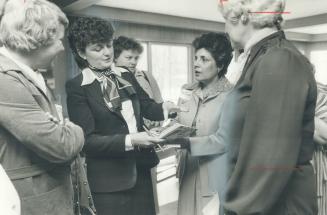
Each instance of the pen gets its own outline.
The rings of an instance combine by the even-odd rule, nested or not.
[[[154,136],[148,128],[144,125],[143,124],[143,128],[148,135],[153,137]],[[157,145],[160,149],[161,150],[163,151],[164,149],[160,146],[162,145],[158,144]]]

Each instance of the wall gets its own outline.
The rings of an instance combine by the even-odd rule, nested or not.
[[[165,26],[157,26],[142,24],[114,21],[113,24],[115,28],[115,36],[124,35],[135,38],[142,41],[159,42],[171,43],[184,44],[190,44],[195,38],[203,33],[208,32],[205,30],[196,30],[187,28],[187,29],[167,27]],[[66,52],[60,55],[56,61],[54,69],[54,75],[56,82],[56,87],[55,94],[60,97],[64,108],[64,112],[66,112],[66,101],[65,89],[64,87],[66,80],[71,78],[78,74],[78,70],[75,64],[72,56],[66,42]],[[303,50],[305,55],[309,58],[310,56],[310,51],[315,49],[322,48],[327,48],[327,43],[316,43],[312,44],[305,42],[295,41],[294,44],[301,50]],[[217,27],[217,31],[222,31],[221,26]]]
[[[309,56],[311,61],[315,66],[316,70],[315,76],[317,81],[326,85],[327,85],[327,42],[318,42],[314,43],[311,43],[308,47]]]

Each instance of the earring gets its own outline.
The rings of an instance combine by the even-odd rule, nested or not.
[[[241,15],[240,19],[242,23],[242,24],[246,24],[248,20],[248,17],[243,14],[244,15]]]

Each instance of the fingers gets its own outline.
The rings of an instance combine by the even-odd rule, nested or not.
[[[148,148],[154,147],[156,145],[152,142],[148,141],[144,142],[143,142],[138,145],[139,147]]]
[[[160,138],[154,137],[149,137],[148,140],[149,141],[152,143],[156,144],[164,142],[165,140]]]
[[[189,112],[189,109],[187,107],[183,106],[179,106],[180,108],[180,112]]]
[[[163,103],[164,118],[167,119],[168,119],[168,115],[172,113],[186,112],[190,111],[185,107],[181,107],[177,105],[176,106],[173,102],[167,101]]]
[[[175,105],[170,108],[170,112],[176,112],[179,113],[177,112],[182,112],[182,111],[181,107],[180,107],[176,105]]]
[[[169,111],[166,109],[164,109],[164,119],[167,120],[168,119]]]

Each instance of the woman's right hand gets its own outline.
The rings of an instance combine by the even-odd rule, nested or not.
[[[149,135],[145,132],[138,132],[140,133],[135,133],[129,134],[130,136],[132,145],[134,146],[146,148],[154,147],[155,145],[164,141],[164,140],[157,137],[151,136]]]

